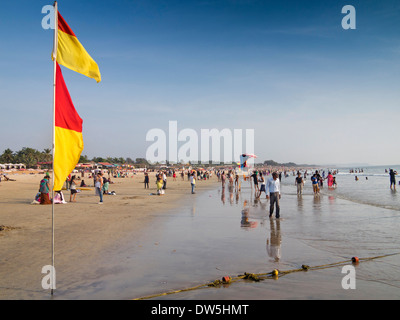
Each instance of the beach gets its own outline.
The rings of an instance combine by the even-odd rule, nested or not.
[[[195,195],[190,194],[190,182],[169,179],[165,196],[150,196],[156,189],[143,190],[142,176],[117,179],[109,190],[116,190],[116,196],[104,196],[105,205],[99,205],[93,191],[84,191],[77,196],[77,203],[56,204],[55,239],[57,287],[54,299],[146,299],[199,300],[348,299],[400,299],[400,277],[397,269],[400,264],[400,244],[397,234],[400,208],[398,193],[389,189],[388,179],[380,168],[365,171],[359,181],[343,170],[337,176],[338,187],[334,189],[322,188],[319,196],[313,195],[309,176],[306,182],[303,195],[298,197],[292,174],[282,178],[281,219],[268,218],[269,203],[265,196],[256,199],[250,181],[241,181],[241,191],[228,187],[223,188],[215,176],[209,181],[198,181]],[[0,271],[1,299],[50,299],[49,291],[41,288],[41,267],[51,263],[51,206],[30,205],[40,177],[24,176],[14,182],[2,182],[0,199],[2,208],[0,224],[16,228],[1,233],[0,240],[4,249]],[[284,274],[261,281],[244,280],[211,288],[206,286],[199,289],[186,291],[185,289],[206,284],[226,276],[234,277],[246,273],[262,274],[277,270],[281,272],[301,269],[301,265],[325,266],[330,264],[334,266]],[[342,283],[344,266],[354,267],[356,274],[356,289],[344,289]],[[360,257],[360,263],[352,264],[351,257]],[[370,192],[376,196],[377,200],[370,196]]]
[[[131,178],[113,178],[108,191],[115,191],[116,195],[104,195],[104,205],[98,205],[99,197],[95,195],[94,188],[80,192],[75,203],[69,203],[69,191],[63,191],[67,204],[55,204],[55,261],[57,280],[57,288],[61,292],[68,292],[82,286],[102,275],[118,270],[119,261],[112,261],[110,269],[106,266],[98,264],[98,261],[108,253],[117,252],[121,240],[129,236],[133,238],[138,237],[155,223],[157,217],[180,206],[186,197],[192,197],[190,184],[186,177],[184,182],[180,177],[174,182],[171,176],[168,180],[165,196],[149,195],[156,192],[154,172],[150,174],[150,189],[144,189],[144,173],[139,173]],[[49,299],[49,290],[43,290],[41,283],[44,276],[41,272],[43,266],[52,264],[51,251],[52,206],[31,204],[37,192],[43,174],[9,174],[8,177],[17,181],[1,181],[0,186],[0,201],[1,205],[0,224],[7,227],[0,234],[0,239],[2,251],[0,269],[0,299]],[[199,192],[212,186],[215,180],[198,181],[196,188]],[[88,178],[85,183],[90,183]]]

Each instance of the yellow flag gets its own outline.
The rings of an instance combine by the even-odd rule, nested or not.
[[[72,70],[87,76],[87,77],[94,78],[97,82],[101,82],[101,75],[97,64],[87,52],[79,41],[76,36],[58,11],[58,40],[57,57],[56,59],[58,63]]]

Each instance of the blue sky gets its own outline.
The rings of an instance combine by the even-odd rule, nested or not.
[[[86,49],[98,64],[102,75],[100,83],[62,67],[64,77],[77,111],[83,119],[84,154],[90,156],[143,158],[151,142],[146,142],[146,132],[158,127],[168,132],[168,121],[178,120],[178,130],[192,128],[200,133],[200,129],[255,129],[255,152],[261,161],[272,159],[279,162],[330,164],[356,163],[385,164],[400,164],[400,149],[398,145],[399,120],[400,30],[400,1],[243,1],[238,0],[208,1],[69,1],[58,1],[61,13]],[[42,150],[50,147],[52,139],[52,31],[42,29],[42,7],[54,2],[21,0],[23,1],[2,3],[0,36],[2,40],[0,54],[0,106],[2,114],[0,152],[9,147],[15,151],[25,146]],[[352,4],[356,10],[356,30],[344,30],[341,25],[343,5]]]

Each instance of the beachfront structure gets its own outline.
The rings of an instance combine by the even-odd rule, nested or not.
[[[0,164],[0,169],[8,170],[15,169],[26,169],[26,165],[21,163],[17,164],[9,163],[5,163],[7,164]]]

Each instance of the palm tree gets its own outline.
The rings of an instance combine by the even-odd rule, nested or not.
[[[26,147],[25,147],[18,151],[16,155],[15,160],[21,163],[23,163],[28,167],[26,168],[31,168],[35,166],[40,159],[40,157],[41,153],[37,150],[32,148]]]
[[[15,161],[15,156],[12,150],[8,148],[7,148],[0,157],[0,162],[7,163],[14,163]]]
[[[42,153],[43,157],[43,161],[46,162],[48,162],[52,160],[52,158],[51,149],[47,149],[46,147]]]

